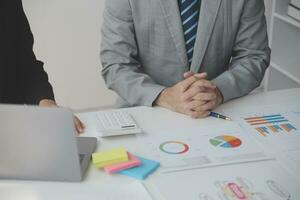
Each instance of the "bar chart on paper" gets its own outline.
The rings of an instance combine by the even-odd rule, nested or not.
[[[264,146],[272,147],[273,154],[275,153],[275,149],[280,150],[277,152],[299,149],[300,139],[300,114],[299,116],[300,107],[290,107],[268,106],[263,107],[247,107],[242,109],[237,112],[232,110],[228,110],[227,113],[245,129],[247,133],[251,135],[261,142],[262,142]]]
[[[291,123],[287,118],[280,114],[273,114],[275,115],[255,116],[244,118],[245,121],[257,131],[260,135],[265,137],[266,136],[274,134],[288,134],[297,131],[297,128],[293,125]]]

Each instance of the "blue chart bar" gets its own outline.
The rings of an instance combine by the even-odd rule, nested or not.
[[[266,127],[261,127],[261,128],[265,133],[269,134],[268,128]]]
[[[245,118],[246,121],[251,125],[258,125],[269,124],[273,124],[285,122],[289,122],[288,121],[286,118],[279,114],[275,114],[277,115],[270,115],[255,117]]]
[[[258,118],[262,120],[266,120],[281,119],[286,119],[281,115],[270,115],[266,116],[261,116]]]
[[[261,116],[261,118],[265,118],[265,119],[269,118],[278,117],[282,117],[282,115],[281,114],[277,114],[275,115],[271,115]]]
[[[293,130],[297,130],[295,127],[290,124],[283,124],[279,126],[283,127],[282,128],[288,132],[291,132]]]

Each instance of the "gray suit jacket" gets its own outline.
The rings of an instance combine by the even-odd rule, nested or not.
[[[104,20],[102,30],[101,60],[103,67],[102,74],[108,87],[118,93],[120,97],[117,103],[121,106],[131,106],[142,105],[151,106],[161,91],[166,87],[172,86],[183,79],[183,73],[190,70],[194,72],[208,72],[208,78],[214,82],[223,94],[225,101],[247,94],[260,84],[270,60],[270,50],[268,46],[267,27],[264,13],[265,9],[263,0],[202,0],[199,21],[198,31],[191,68],[189,67],[183,34],[182,25],[177,0],[107,0],[104,13]]]

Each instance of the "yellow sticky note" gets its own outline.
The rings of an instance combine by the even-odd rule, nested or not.
[[[96,167],[100,168],[114,164],[121,163],[119,162],[124,162],[128,161],[128,155],[126,149],[122,147],[118,148],[115,148],[109,151],[106,151],[94,153],[92,155],[92,161],[93,163]]]

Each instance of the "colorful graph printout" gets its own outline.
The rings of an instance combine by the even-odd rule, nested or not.
[[[200,168],[204,168],[238,163],[260,161],[273,159],[264,152],[251,137],[244,133],[244,132],[239,125],[230,123],[225,125],[220,125],[217,127],[205,127],[206,130],[201,131],[202,127],[190,128],[182,127],[186,130],[174,130],[170,132],[166,132],[163,130],[158,130],[152,131],[156,134],[146,134],[138,136],[140,142],[144,145],[146,150],[144,154],[147,158],[161,162],[161,167],[160,172],[164,173],[168,173],[185,170]]]
[[[169,173],[159,176],[154,177],[153,180],[155,186],[159,188],[163,199],[178,200],[300,200],[300,186],[296,176],[290,173],[278,165],[277,161],[268,161],[266,162],[257,162],[238,165],[230,165],[212,168],[204,168],[200,170],[193,170],[175,174]],[[170,183],[178,183],[171,186],[170,188]]]
[[[233,136],[227,135],[221,135],[223,136],[219,136],[212,139],[210,139],[210,142],[213,146],[227,148],[234,148],[239,147],[242,143],[242,141],[238,138]]]
[[[291,124],[287,118],[280,114],[274,114],[276,115],[271,115],[259,116],[244,118],[245,121],[251,126],[262,136],[267,136],[273,134],[286,133],[290,133],[295,130],[297,130],[297,128]]]
[[[165,142],[161,144],[160,143],[159,149],[163,152],[168,154],[172,154],[174,155],[178,154],[182,154],[186,153],[189,149],[189,146],[183,142],[177,141],[169,141]]]

